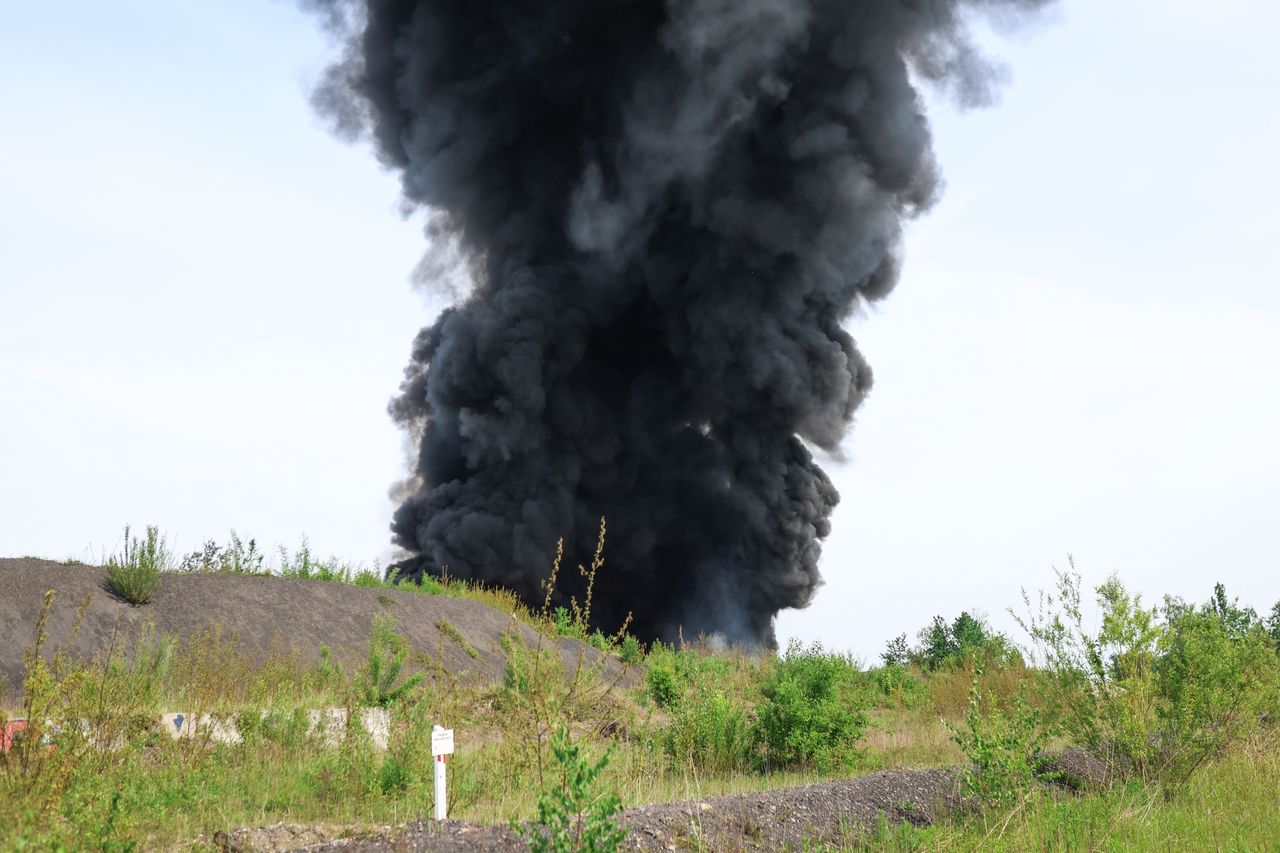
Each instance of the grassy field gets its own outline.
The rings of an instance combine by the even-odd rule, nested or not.
[[[623,806],[764,790],[886,769],[971,766],[965,785],[974,807],[931,827],[879,826],[869,833],[855,828],[837,849],[1280,850],[1280,753],[1275,722],[1280,719],[1280,665],[1269,623],[1222,596],[1199,608],[1169,601],[1160,614],[1115,588],[1099,589],[1103,629],[1090,634],[1028,613],[1029,648],[1023,651],[966,614],[925,627],[913,645],[898,637],[874,667],[818,647],[793,646],[779,654],[717,649],[703,644],[643,647],[632,638],[591,632],[578,612],[547,605],[533,613],[502,592],[428,583],[426,594],[476,597],[539,629],[537,643],[503,639],[507,662],[502,684],[460,683],[442,674],[427,650],[410,648],[390,618],[374,620],[362,666],[345,668],[329,657],[305,666],[289,655],[250,658],[214,625],[196,637],[165,637],[143,627],[120,632],[93,662],[72,660],[44,649],[44,620],[59,603],[51,598],[33,629],[22,692],[7,697],[3,718],[25,716],[29,727],[0,758],[0,849],[209,849],[216,831],[280,822],[325,825],[337,832],[404,822],[432,812],[430,729],[437,722],[456,729],[458,752],[450,764],[450,817],[477,822],[524,820],[538,815],[540,797],[566,778],[549,745],[561,727],[592,758],[609,757],[592,788],[616,795]],[[1035,754],[1080,744],[1104,757],[1113,784],[1079,793],[1035,780]],[[355,723],[334,734],[313,730],[306,711],[327,707],[388,709],[392,733],[384,751]],[[236,725],[243,743],[218,743],[209,735],[175,740],[155,723],[165,709],[213,717]],[[374,586],[384,583],[372,575],[293,564],[294,577]],[[576,667],[547,651],[565,637],[582,641]],[[1047,604],[1070,602],[1070,585]]]
[[[1272,737],[1250,742],[1202,768],[1187,783],[1171,788],[1135,780],[1084,796],[1047,789],[1031,791],[1011,809],[991,812],[929,828],[882,826],[859,846],[893,851],[960,850],[1023,851],[1033,850],[1172,851],[1272,851],[1280,849],[1280,744]]]

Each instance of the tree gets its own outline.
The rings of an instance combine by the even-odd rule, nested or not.
[[[1278,652],[1280,652],[1280,602],[1277,602],[1273,607],[1267,622],[1267,630]]]
[[[1215,584],[1213,596],[1202,610],[1207,615],[1215,615],[1220,621],[1231,639],[1240,639],[1247,635],[1255,625],[1260,623],[1257,613],[1251,608],[1238,606],[1238,599],[1227,600],[1224,585],[1220,582]]]
[[[958,650],[949,626],[942,616],[935,616],[930,626],[922,630],[920,636],[921,644],[920,655],[925,669],[935,670],[945,665]]]
[[[966,650],[981,648],[987,642],[987,632],[982,622],[965,611],[961,613],[953,623],[951,631],[954,646],[957,652],[963,654]]]
[[[910,652],[907,641],[907,635],[903,633],[887,642],[885,650],[881,655],[883,663],[886,667],[899,666],[904,666],[910,661]]]

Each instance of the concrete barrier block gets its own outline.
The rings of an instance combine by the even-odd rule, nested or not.
[[[389,742],[390,728],[390,718],[389,711],[384,708],[367,708],[362,711],[362,723],[365,729],[370,735],[373,742],[379,749],[386,750]]]
[[[161,726],[173,739],[206,738],[215,743],[234,744],[242,743],[243,739],[232,720],[205,714],[196,715],[184,712],[165,712],[160,717]],[[344,738],[347,721],[347,711],[343,708],[323,708],[310,710],[307,715],[311,733],[329,746],[336,746]],[[361,725],[369,733],[373,743],[379,749],[384,750],[388,747],[390,731],[390,716],[387,709],[367,708],[359,711]]]
[[[326,745],[335,746],[340,742],[344,735],[346,720],[346,710],[341,708],[314,709],[308,713],[312,734],[321,738]]]
[[[242,739],[233,721],[206,714],[197,715],[183,712],[166,712],[161,715],[161,725],[173,739],[208,738],[212,743],[233,744],[241,743]]]

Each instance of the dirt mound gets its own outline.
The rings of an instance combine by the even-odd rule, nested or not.
[[[822,844],[848,846],[882,816],[889,822],[928,825],[961,806],[958,779],[953,772],[942,770],[897,770],[876,773],[853,779],[743,795],[636,807],[625,810],[618,820],[629,832],[622,849],[652,851],[699,849],[720,851],[806,849]],[[224,851],[270,851],[303,850],[313,853],[376,853],[404,851],[519,851],[529,848],[507,825],[482,826],[456,821],[416,821],[373,837],[349,838],[308,845],[304,830],[280,826],[229,833],[215,840]]]
[[[1104,762],[1084,749],[1072,748],[1059,753],[1044,756],[1035,770],[1046,781],[1074,791],[1083,791],[1104,788],[1115,781],[1111,772]]]
[[[974,805],[961,797],[961,768],[883,771],[856,778],[742,795],[639,806],[624,810],[616,819],[629,833],[621,849],[643,851],[696,849],[718,851],[757,851],[853,848],[882,817],[890,825],[902,823],[927,826]],[[218,833],[213,845],[229,853],[283,853],[290,850],[312,853],[403,853],[410,851],[489,851],[493,853],[528,850],[527,844],[506,824],[480,825],[453,820],[441,822],[419,820],[400,826],[356,833],[349,828],[277,825]],[[1055,774],[1045,782],[1077,791],[1108,784],[1104,764],[1081,749],[1046,755],[1040,771]]]
[[[104,569],[25,558],[0,560],[0,680],[7,681],[7,696],[12,702],[21,686],[23,648],[32,642],[37,617],[46,591],[55,589],[54,606],[48,622],[49,652],[69,645],[76,611],[87,596],[92,598],[70,650],[85,659],[106,648],[118,624],[123,628],[151,622],[159,631],[185,638],[197,636],[212,624],[221,625],[224,637],[234,636],[242,653],[264,656],[274,651],[296,653],[303,664],[318,660],[322,643],[349,662],[364,654],[375,615],[393,614],[398,629],[416,650],[433,656],[452,674],[469,681],[500,682],[506,664],[501,645],[503,634],[516,634],[532,645],[537,639],[536,631],[508,615],[477,601],[391,589],[367,589],[347,584],[275,577],[223,574],[165,573],[155,596],[147,605],[133,606],[113,596],[104,586]],[[561,638],[560,651],[567,667],[575,665],[581,644]]]

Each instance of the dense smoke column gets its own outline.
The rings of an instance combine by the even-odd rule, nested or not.
[[[980,103],[992,75],[965,35],[968,10],[1034,8],[1041,0],[601,0],[310,0],[346,38],[343,59],[330,70],[317,101],[347,132],[370,132],[381,160],[400,174],[406,199],[436,212],[434,252],[453,248],[471,269],[472,291],[419,335],[393,416],[417,438],[416,479],[392,522],[396,542],[413,555],[401,567],[410,576],[442,573],[507,586],[536,601],[558,536],[566,536],[572,563],[589,555],[600,516],[609,520],[606,568],[595,588],[594,622],[611,629],[633,611],[633,631],[645,638],[719,633],[729,640],[771,644],[776,611],[807,605],[820,581],[817,560],[838,495],[806,445],[836,449],[871,383],[871,373],[842,324],[864,301],[882,298],[895,284],[902,222],[930,205],[939,186],[916,79],[947,86],[964,102]],[[564,593],[582,592],[577,572],[565,572]]]

